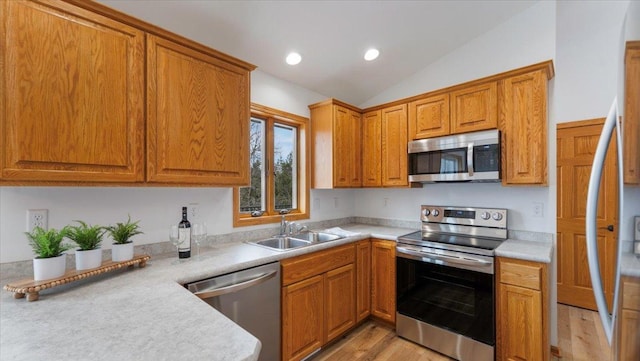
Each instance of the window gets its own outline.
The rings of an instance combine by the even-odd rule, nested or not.
[[[234,227],[279,222],[281,213],[286,212],[288,220],[304,219],[309,218],[308,208],[309,202],[308,150],[307,133],[308,120],[309,119],[252,103],[249,148],[250,186],[234,188]]]

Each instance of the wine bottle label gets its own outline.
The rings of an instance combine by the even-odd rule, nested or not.
[[[189,258],[190,256],[191,240],[191,232],[190,228],[180,228],[179,231],[179,238],[181,242],[181,243],[178,250],[179,254],[179,258]]]

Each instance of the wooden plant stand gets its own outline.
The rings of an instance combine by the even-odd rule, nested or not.
[[[102,274],[120,269],[124,267],[133,268],[137,263],[140,268],[146,267],[146,262],[151,258],[149,255],[137,255],[131,260],[120,262],[104,261],[100,267],[81,271],[75,270],[68,270],[63,277],[48,280],[38,281],[31,279],[26,279],[5,285],[4,289],[10,292],[14,292],[14,298],[18,299],[26,297],[29,302],[38,300],[40,291]]]

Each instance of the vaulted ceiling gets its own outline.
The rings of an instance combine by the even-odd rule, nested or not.
[[[329,97],[334,97],[355,105],[361,104],[384,90],[417,72],[444,55],[461,46],[529,7],[538,1],[513,0],[397,1],[276,1],[112,0],[97,0],[104,4],[258,66],[259,70]],[[287,65],[284,60],[289,51],[298,51],[302,56],[302,62],[295,66]],[[380,50],[380,57],[371,63],[363,60],[364,51],[373,46]]]

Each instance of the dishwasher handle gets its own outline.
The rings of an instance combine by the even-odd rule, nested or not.
[[[261,274],[260,276],[222,287],[215,286],[193,293],[197,296],[202,299],[207,299],[239,291],[259,284],[263,283],[276,276],[278,270],[274,270]]]

